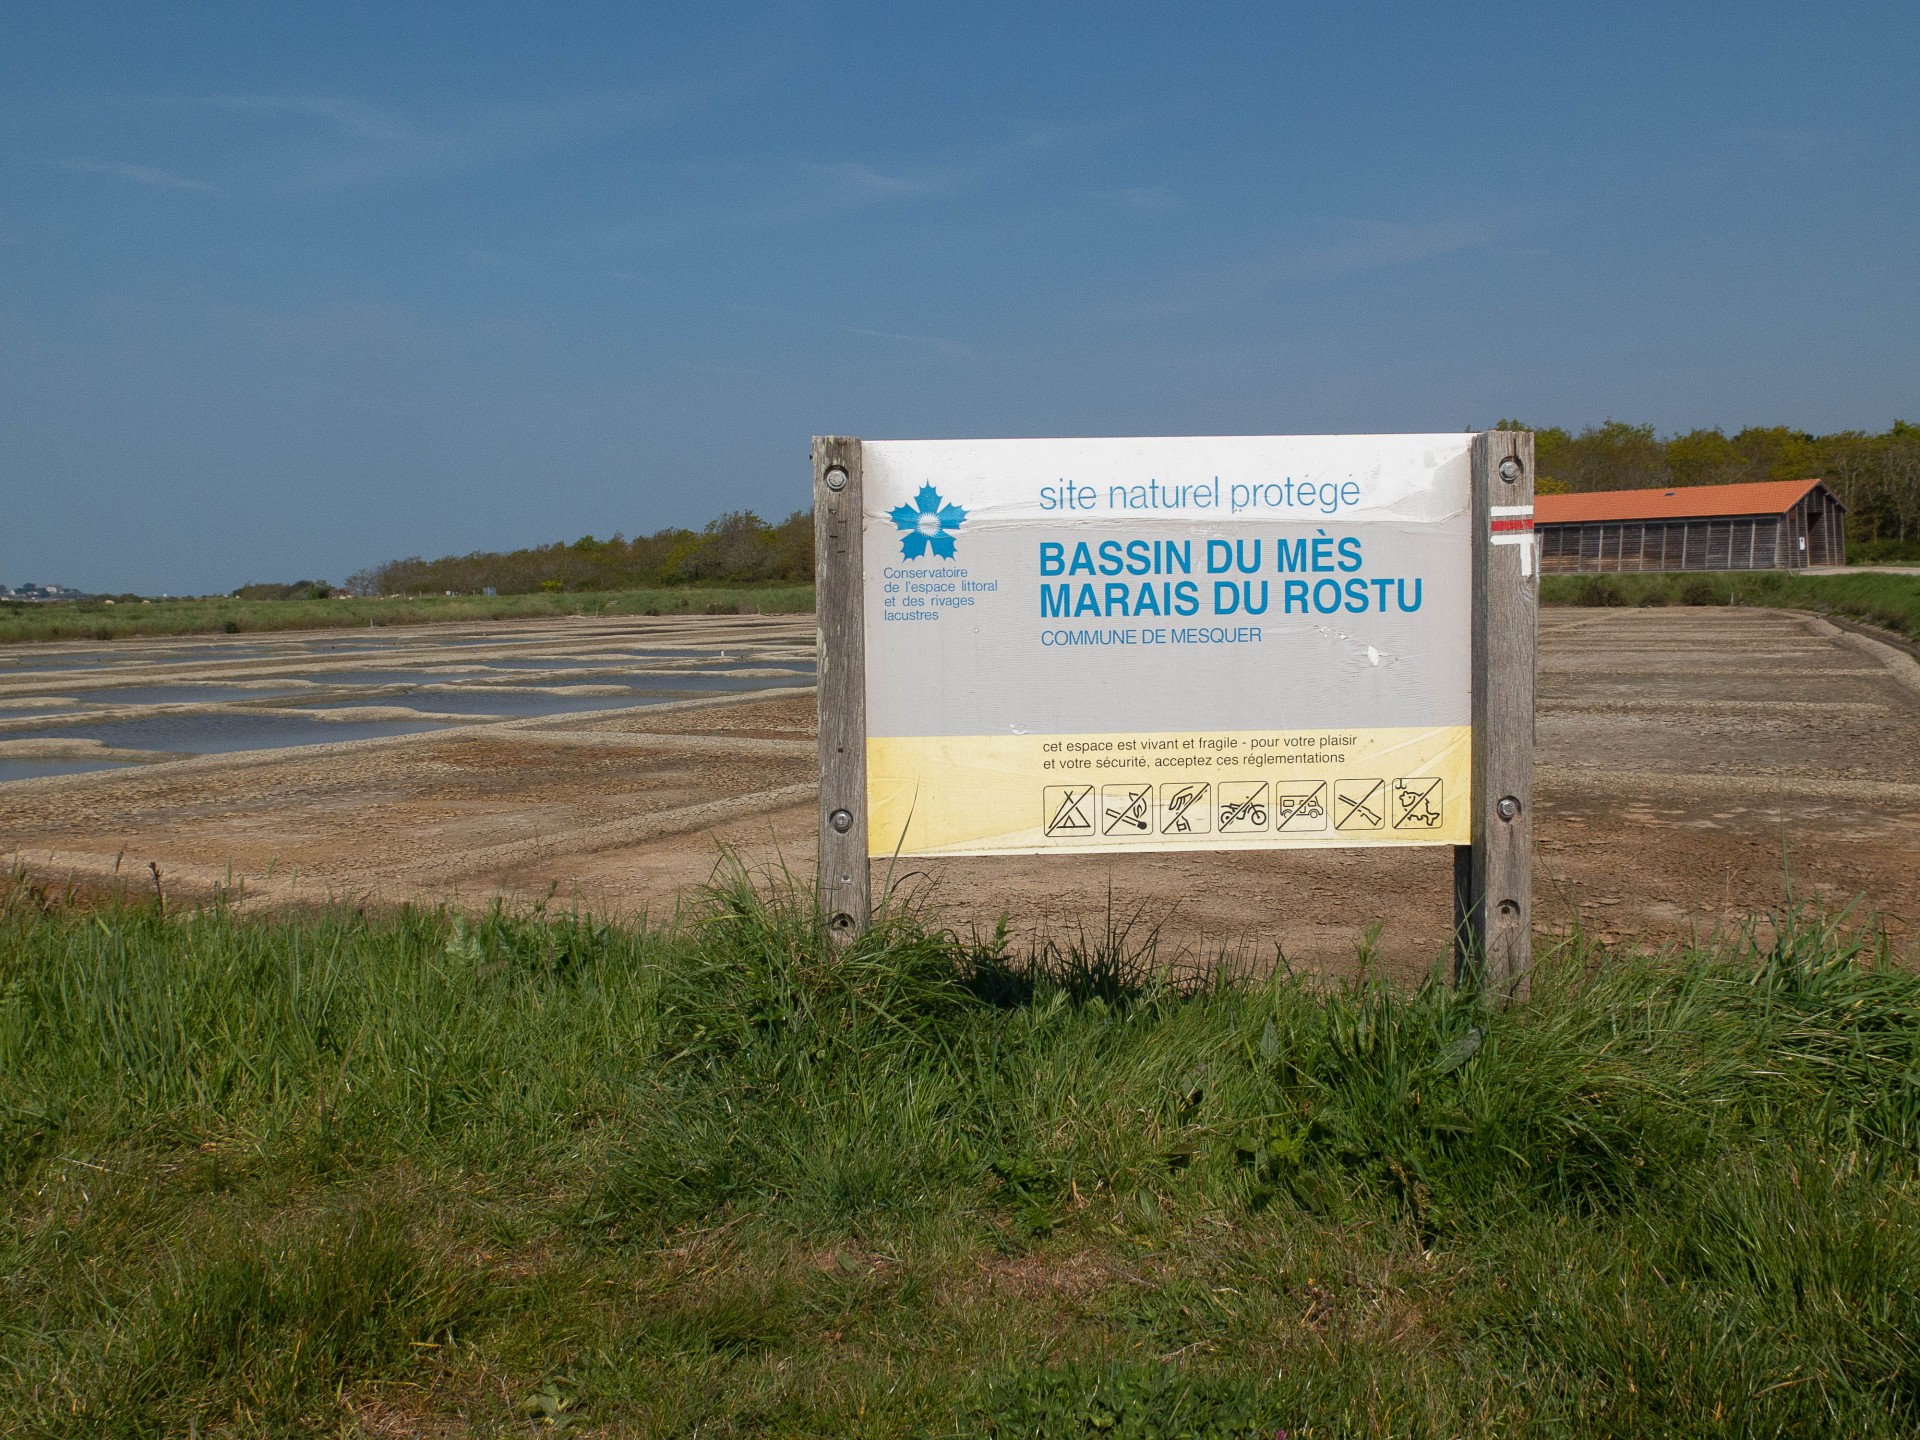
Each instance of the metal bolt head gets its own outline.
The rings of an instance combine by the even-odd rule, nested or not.
[[[1498,470],[1501,479],[1508,484],[1517,484],[1524,474],[1523,467],[1516,457],[1508,457],[1500,462]]]
[[[853,824],[853,817],[849,810],[842,808],[832,811],[828,818],[831,826],[837,833],[844,834],[849,832]]]
[[[848,480],[848,473],[843,467],[836,465],[828,469],[825,477],[828,488],[833,491],[837,492],[844,489]]]
[[[1511,821],[1518,817],[1521,810],[1520,802],[1514,796],[1506,796],[1497,801],[1495,808],[1498,815],[1503,821]]]

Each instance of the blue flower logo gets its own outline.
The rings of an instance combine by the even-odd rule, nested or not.
[[[967,511],[957,505],[946,503],[930,483],[921,488],[913,505],[904,504],[892,510],[890,516],[901,531],[903,557],[910,560],[922,558],[929,549],[937,556],[951,559],[955,552],[953,533],[966,521]]]

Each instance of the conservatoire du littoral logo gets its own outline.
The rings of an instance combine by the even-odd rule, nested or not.
[[[953,533],[966,521],[968,511],[957,505],[945,502],[931,483],[919,490],[914,505],[904,504],[892,510],[889,515],[903,533],[901,542],[903,557],[910,560],[922,558],[929,550],[941,558],[953,558],[955,551]]]

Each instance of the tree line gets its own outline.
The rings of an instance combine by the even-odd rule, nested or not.
[[[1920,558],[1920,426],[1898,421],[1885,432],[1840,431],[1822,436],[1785,427],[1747,427],[1730,436],[1719,429],[1699,429],[1660,438],[1653,427],[1612,420],[1576,432],[1503,419],[1497,428],[1535,430],[1540,494],[1718,484],[1777,479],[1824,478],[1847,506],[1848,555],[1854,560]],[[416,556],[388,562],[350,577],[346,588],[357,595],[394,595],[605,591],[716,583],[809,583],[814,575],[812,511],[797,511],[775,524],[750,511],[732,511],[697,530],[670,527],[646,535],[593,537],[503,552],[482,551],[430,560]],[[247,588],[299,594],[327,590],[323,581]]]
[[[1660,439],[1652,426],[1610,420],[1575,433],[1556,427],[1532,428],[1515,421],[1500,421],[1499,429],[1535,428],[1539,493],[1568,493],[1813,478],[1823,478],[1848,508],[1846,524],[1850,559],[1920,558],[1920,426],[1897,421],[1885,432],[1842,431],[1821,436],[1785,427],[1749,427],[1729,436],[1719,429],[1698,429]]]
[[[431,560],[414,557],[392,561],[349,577],[347,588],[357,594],[386,595],[494,592],[500,594],[622,590],[713,583],[810,583],[813,575],[813,527],[811,511],[796,511],[781,522],[771,524],[750,511],[731,511],[698,530],[670,528],[628,538],[618,533],[604,540],[588,535],[577,540],[502,552],[481,551]]]

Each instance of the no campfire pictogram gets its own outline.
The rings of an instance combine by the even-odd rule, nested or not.
[[[1152,786],[1148,784],[1102,787],[1101,806],[1101,832],[1103,836],[1145,836],[1151,829]]]

